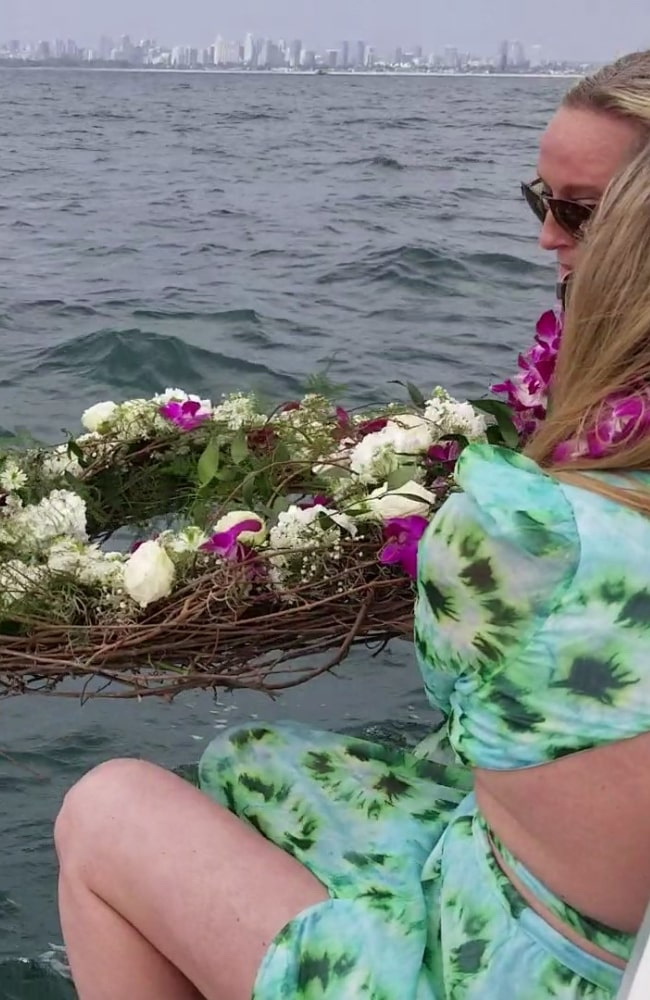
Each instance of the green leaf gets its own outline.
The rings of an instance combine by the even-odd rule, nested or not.
[[[208,443],[198,461],[197,470],[198,481],[201,486],[206,486],[211,483],[219,471],[220,459],[220,452],[218,440],[212,439]]]
[[[514,424],[510,407],[502,401],[490,399],[469,400],[474,408],[495,418],[504,445],[509,448],[516,450],[519,446],[519,434]]]
[[[414,479],[415,472],[417,467],[413,465],[402,465],[392,472],[387,479],[387,483],[389,490],[396,490],[401,489],[407,483]]]
[[[234,464],[239,465],[249,456],[249,450],[246,433],[240,430],[232,440],[230,450],[232,460]]]
[[[87,465],[87,461],[83,451],[74,439],[69,439],[67,443],[67,450],[68,456],[76,458],[83,469]]]
[[[256,498],[256,483],[254,475],[248,475],[242,484],[241,494],[243,502],[245,506],[252,509]]]
[[[402,386],[407,389],[410,398],[415,407],[423,411],[426,409],[427,401],[419,388],[413,383],[408,381],[403,383],[401,380],[391,380],[391,384],[397,384]]]

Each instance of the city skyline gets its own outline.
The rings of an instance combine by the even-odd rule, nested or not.
[[[134,38],[156,37],[165,45],[205,46],[220,31],[224,38],[243,39],[249,30],[268,38],[301,38],[308,49],[319,50],[338,44],[339,39],[368,39],[380,51],[420,45],[427,51],[440,51],[447,46],[475,53],[494,52],[502,38],[523,39],[540,46],[555,60],[601,61],[650,43],[650,17],[640,9],[637,0],[622,0],[606,8],[587,0],[545,0],[542,17],[538,0],[469,0],[460,0],[452,6],[435,0],[401,0],[399,6],[391,0],[332,0],[305,13],[304,0],[242,0],[215,13],[213,0],[194,0],[182,7],[167,0],[113,0],[108,11],[78,0],[22,0],[1,16],[0,28],[3,38],[46,39],[75,37],[84,48],[95,44],[99,34],[115,37],[125,33]]]
[[[419,44],[408,47],[397,45],[388,52],[380,52],[371,44],[363,40],[342,40],[337,46],[318,50],[308,48],[301,39],[271,39],[249,32],[244,39],[229,39],[219,34],[213,43],[205,46],[162,45],[150,38],[138,40],[124,34],[117,40],[104,35],[91,47],[85,48],[72,38],[37,41],[0,40],[0,59],[21,62],[77,64],[113,64],[146,68],[284,70],[302,71],[329,70],[387,70],[463,72],[522,72],[539,70],[548,72],[585,69],[588,64],[575,62],[558,62],[547,58],[540,44],[526,45],[520,40],[501,40],[495,54],[464,52],[453,46],[447,46],[440,52],[428,52]]]

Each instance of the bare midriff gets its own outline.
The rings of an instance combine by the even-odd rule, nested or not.
[[[611,928],[631,935],[637,932],[650,901],[650,733],[606,747],[575,754],[549,764],[517,771],[475,771],[475,789],[479,808],[497,839],[535,876],[555,894],[580,913]]]

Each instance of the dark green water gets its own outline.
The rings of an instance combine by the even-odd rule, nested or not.
[[[427,390],[439,382],[460,394],[477,393],[513,367],[517,350],[530,340],[536,315],[552,300],[553,271],[535,246],[534,225],[518,197],[518,181],[533,174],[538,134],[567,81],[520,79],[210,77],[127,73],[0,71],[0,424],[6,431],[22,427],[53,441],[94,400],[151,393],[170,384],[213,397],[235,388],[258,389],[277,401],[298,395],[305,376],[332,357],[331,377],[348,385],[347,402],[366,403],[395,396],[391,378],[411,379]],[[194,761],[215,730],[237,719],[295,717],[319,726],[365,730],[416,739],[430,720],[408,645],[398,644],[374,661],[358,652],[340,671],[272,702],[254,694],[187,695],[174,704],[79,704],[40,699],[0,702],[0,747],[14,759],[0,758],[0,1000],[56,1000],[73,996],[56,969],[56,870],[51,837],[53,819],[65,789],[89,767],[114,755],[141,755],[173,767]]]

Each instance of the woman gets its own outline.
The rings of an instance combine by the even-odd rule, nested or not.
[[[287,726],[238,727],[211,745],[200,765],[203,794],[152,764],[114,761],[91,772],[68,794],[57,822],[61,917],[80,1000],[197,1000],[270,1000],[278,997],[387,1000],[612,999],[650,894],[650,783],[650,568],[650,435],[645,433],[650,359],[650,152],[636,158],[604,199],[577,271],[554,381],[551,413],[520,457],[483,444],[466,449],[456,473],[464,492],[454,496],[434,520],[422,543],[416,615],[416,648],[431,701],[448,715],[449,733],[459,764],[440,764],[354,739]],[[540,172],[556,197],[569,181],[548,174],[570,161],[546,136]],[[564,267],[574,267],[575,250],[547,218],[544,231]],[[604,132],[623,128],[616,114],[568,105],[561,113],[581,119],[600,113]],[[639,118],[629,136],[628,156],[646,130]]]

